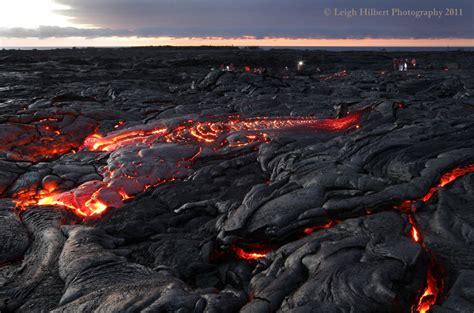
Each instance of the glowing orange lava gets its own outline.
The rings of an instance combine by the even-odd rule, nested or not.
[[[103,137],[98,134],[94,134],[86,138],[82,148],[86,148],[91,151],[96,151],[111,152],[122,146],[130,145],[139,143],[144,142],[147,140],[154,139],[163,135],[167,132],[167,128],[162,128],[158,129],[153,129],[149,131],[135,130],[127,130],[115,133],[114,131],[111,136]]]
[[[432,305],[436,303],[436,300],[440,292],[443,281],[441,280],[437,280],[433,273],[435,272],[433,260],[430,260],[430,265],[427,274],[427,280],[425,289],[420,295],[418,299],[417,304],[412,307],[412,312],[416,312],[425,313],[429,311]],[[436,185],[429,190],[420,200],[425,203],[429,201],[439,189],[444,187],[461,177],[467,174],[474,172],[474,164],[471,164],[455,168],[443,174]],[[422,235],[417,226],[414,218],[412,214],[416,211],[413,205],[418,200],[405,200],[399,205],[395,207],[408,213],[408,220],[411,226],[410,233],[411,238],[416,242],[422,245],[425,250],[429,250],[424,245]]]
[[[433,275],[432,270],[430,269],[427,274],[427,285],[423,293],[420,297],[418,303],[416,307],[416,312],[423,313],[425,313],[429,311],[432,305],[436,303],[436,300],[438,295],[440,291],[437,285],[437,281]]]
[[[436,192],[440,188],[444,187],[454,181],[458,178],[470,173],[474,173],[474,164],[470,164],[465,166],[459,167],[449,171],[442,175],[438,182],[436,186],[431,188],[420,200],[423,202],[428,202]],[[416,200],[405,200],[396,208],[406,211],[413,211],[413,205]]]
[[[417,228],[414,218],[412,214],[408,214],[408,219],[411,226],[410,233],[410,234],[412,238],[415,242],[420,243],[421,241],[421,234]]]
[[[178,144],[197,147],[196,152],[187,159],[176,160],[176,170],[189,168],[206,146],[215,152],[225,147],[234,148],[241,148],[249,145],[269,142],[269,132],[288,129],[301,128],[338,132],[357,127],[364,111],[357,111],[338,119],[321,119],[309,117],[270,118],[266,117],[242,119],[237,116],[230,116],[223,120],[211,121],[197,121],[189,120],[173,128],[149,125],[137,126],[126,129],[114,131],[105,136],[98,134],[91,135],[84,140],[81,149],[90,151],[105,152],[113,152],[127,147],[144,146],[150,147],[155,144]],[[13,197],[18,207],[24,209],[32,205],[58,205],[69,209],[81,217],[88,217],[101,214],[108,208],[119,208],[125,201],[150,188],[175,179],[174,175],[163,177],[150,177],[147,172],[138,173],[141,165],[138,157],[134,170],[127,171],[120,168],[113,157],[109,161],[113,163],[105,167],[102,172],[103,180],[87,182],[70,191],[58,192],[51,190],[41,190],[35,193],[26,193]],[[120,122],[116,126],[120,127],[124,124]]]
[[[133,128],[114,132],[104,137],[98,134],[93,134],[86,139],[82,148],[92,151],[96,151],[111,152],[123,146],[140,143],[151,143],[162,137],[169,143],[187,143],[194,141],[206,144],[213,144],[224,134],[232,132],[254,132],[246,137],[251,142],[255,141],[258,137],[263,138],[268,136],[264,131],[272,131],[282,129],[304,127],[315,129],[330,131],[342,131],[353,127],[360,128],[359,121],[364,111],[353,112],[342,118],[336,119],[331,118],[327,119],[320,119],[312,117],[270,118],[265,117],[242,119],[235,117],[230,117],[223,121],[212,122],[192,121],[187,122],[170,130],[166,128],[155,128],[147,129]]]
[[[425,313],[429,311],[432,305],[436,303],[437,298],[441,288],[437,286],[443,284],[441,280],[438,281],[435,277],[433,273],[435,272],[435,263],[431,257],[428,268],[427,275],[427,279],[426,286],[423,292],[419,295],[416,304],[412,308],[412,313]],[[411,226],[410,233],[412,239],[416,242],[422,245],[425,250],[427,250],[423,243],[423,239],[413,216],[410,212],[408,215],[408,220]]]
[[[308,227],[303,230],[304,232],[304,234],[308,235],[312,233],[317,230],[323,229],[327,229],[332,227],[337,223],[335,222],[331,221],[326,224],[317,226]]]
[[[412,306],[412,313],[425,313],[429,311],[432,305],[436,303],[437,298],[441,290],[442,280],[437,280],[434,274],[435,270],[435,263],[431,257],[429,264],[427,274],[427,278],[426,285],[422,293],[418,297],[416,304]],[[408,215],[408,220],[411,226],[410,233],[411,236],[414,241],[422,245],[425,250],[427,250],[423,243],[423,239],[413,216],[410,212]]]
[[[255,261],[260,259],[266,257],[267,254],[273,250],[271,248],[259,245],[254,245],[250,247],[249,246],[249,251],[246,250],[240,247],[234,246],[232,246],[232,249],[239,258],[245,260],[251,261]]]

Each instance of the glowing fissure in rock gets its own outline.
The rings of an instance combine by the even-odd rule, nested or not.
[[[434,274],[438,266],[436,264],[432,256],[431,255],[428,266],[426,286],[422,292],[420,291],[415,304],[412,306],[411,311],[414,313],[425,313],[429,311],[432,305],[434,305],[442,288],[443,282],[441,279],[437,279]],[[425,251],[430,255],[427,247],[423,244],[423,239],[412,214],[408,212],[408,220],[411,226],[410,233],[411,238],[416,242],[420,244]]]
[[[426,286],[423,291],[418,294],[416,303],[412,306],[411,311],[414,313],[427,313],[435,303],[442,289],[443,283],[442,279],[437,279],[434,274],[438,267],[433,258],[434,257],[430,257],[428,266]],[[454,181],[461,176],[474,172],[474,163],[470,165],[459,167],[449,171],[441,176],[437,185],[429,190],[429,191],[421,200],[426,203],[439,188],[443,187]],[[411,238],[417,243],[421,245],[424,250],[428,252],[428,248],[424,246],[422,234],[417,226],[413,214],[415,210],[410,206],[416,201],[410,200],[406,200],[400,205],[395,207],[401,210],[407,212],[409,224],[411,225],[410,232]],[[255,261],[265,257],[273,250],[269,247],[261,246],[254,248],[243,249],[234,245],[230,248],[239,259]],[[322,225],[304,228],[304,232],[307,236],[317,230],[330,228],[338,223],[331,221],[329,223]]]
[[[436,303],[437,298],[441,288],[438,288],[438,282],[433,274],[434,270],[434,266],[430,265],[427,274],[427,281],[426,286],[423,292],[419,298],[418,302],[416,306],[416,312],[423,313],[430,311],[432,305]]]
[[[414,217],[410,212],[408,215],[408,219],[410,226],[411,224],[410,235],[411,237],[415,242],[420,243],[422,242],[421,234],[418,229],[416,225],[416,223]]]
[[[426,203],[431,199],[438,189],[444,187],[454,181],[458,178],[470,173],[474,173],[474,164],[470,164],[468,165],[459,167],[451,170],[442,175],[439,180],[437,184],[428,191],[426,195],[423,196],[420,200]],[[404,200],[400,205],[396,206],[399,209],[405,211],[414,211],[413,205],[417,200]]]
[[[321,225],[317,226],[308,227],[303,230],[304,234],[308,235],[314,232],[315,231],[323,229],[328,229],[332,227],[337,223],[333,221],[331,221],[326,224]]]
[[[32,205],[58,205],[69,209],[81,217],[99,216],[108,208],[118,208],[126,201],[151,187],[177,179],[188,177],[191,173],[191,165],[206,148],[207,153],[214,153],[223,148],[240,148],[253,144],[265,143],[269,141],[269,132],[299,128],[303,128],[336,132],[343,131],[357,126],[364,111],[357,111],[339,119],[320,119],[312,117],[270,118],[253,118],[243,119],[233,116],[221,121],[197,121],[189,120],[178,126],[170,128],[163,126],[156,127],[148,125],[115,131],[106,136],[94,134],[85,139],[81,149],[85,150],[110,153],[107,164],[102,170],[103,181],[89,181],[69,191],[58,193],[53,191],[47,192],[43,190],[29,196],[19,195],[14,197],[18,207],[24,209]],[[120,127],[123,123],[114,125]]]
[[[437,279],[434,273],[437,267],[432,257],[430,259],[427,275],[426,287],[419,295],[416,303],[412,308],[412,312],[416,312],[425,313],[429,311],[432,305],[434,305],[442,288],[443,282],[441,279]],[[436,185],[429,190],[420,200],[425,203],[429,201],[439,189],[444,187],[453,182],[457,179],[467,174],[474,172],[474,164],[468,164],[468,165],[455,168],[443,174]],[[395,207],[403,211],[407,212],[409,222],[411,226],[410,233],[411,238],[422,246],[425,251],[429,254],[428,248],[424,245],[422,235],[416,224],[413,214],[416,210],[413,206],[416,200],[405,200],[400,205]]]
[[[249,261],[256,261],[263,258],[267,256],[267,254],[273,250],[272,248],[266,246],[260,245],[253,245],[246,248],[245,249],[241,247],[233,245],[230,249],[236,254],[238,258]]]

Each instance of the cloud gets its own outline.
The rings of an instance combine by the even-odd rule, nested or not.
[[[133,36],[132,32],[124,30],[117,30],[101,28],[95,29],[87,29],[71,27],[47,26],[41,26],[38,28],[33,29],[23,28],[0,28],[0,37],[15,38],[51,38],[55,37],[59,38],[64,37],[84,37],[91,38],[104,37],[119,36],[124,37]]]
[[[418,10],[442,9],[446,7],[445,0],[389,0],[382,3],[378,0],[360,0],[356,2],[351,0],[171,0],[56,0],[59,4],[67,5],[70,9],[59,12],[69,17],[73,22],[80,25],[90,25],[96,27],[87,29],[70,27],[65,28],[44,26],[37,29],[24,29],[20,28],[0,29],[0,37],[35,37],[39,38],[80,36],[88,38],[118,36],[156,37],[215,37],[232,38],[245,36],[287,38],[324,38],[333,39],[346,38],[350,39],[365,38],[474,38],[474,33],[472,25],[473,13],[472,0],[451,0],[448,7],[463,8],[463,16],[436,18],[419,18],[398,16],[380,17],[365,17],[359,16],[351,18],[328,16],[324,15],[324,8],[338,9],[363,8],[376,8],[380,10],[395,8]]]

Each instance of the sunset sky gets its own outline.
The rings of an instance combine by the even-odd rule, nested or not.
[[[474,46],[474,17],[472,0],[401,0],[395,1],[361,0],[357,1],[343,0],[1,0],[0,5],[0,47],[37,46],[124,46],[147,45],[228,45],[245,46],[250,45],[271,46]]]

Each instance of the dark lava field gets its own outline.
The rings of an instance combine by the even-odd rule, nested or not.
[[[0,312],[246,312],[355,312],[432,312],[437,313],[474,312],[474,52],[342,52],[221,48],[149,48],[131,48],[0,51]],[[400,71],[393,69],[393,58],[416,59],[416,68]],[[301,71],[296,70],[298,61],[304,61]]]

